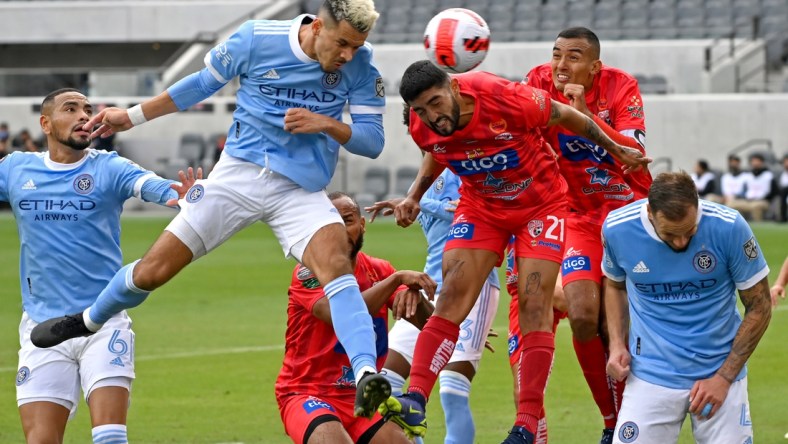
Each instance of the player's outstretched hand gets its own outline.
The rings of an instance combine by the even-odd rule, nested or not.
[[[375,219],[379,214],[383,216],[389,216],[393,214],[396,206],[404,200],[404,198],[396,198],[387,200],[376,202],[371,206],[363,208],[367,213],[371,213],[370,222],[374,222]]]
[[[83,126],[83,130],[88,131],[93,131],[90,135],[91,139],[98,137],[106,138],[115,133],[127,130],[134,126],[129,118],[127,110],[114,107],[108,107],[96,114]],[[94,127],[100,124],[101,126],[94,131]]]
[[[621,153],[619,159],[623,164],[622,169],[624,174],[630,174],[638,171],[642,169],[646,169],[653,159],[644,155],[643,153],[636,149],[619,145]]]
[[[689,412],[702,418],[707,419],[711,418],[719,409],[725,400],[727,396],[731,383],[717,373],[710,378],[696,381],[690,392],[690,401]],[[707,404],[711,405],[710,411],[706,408]]]
[[[197,168],[196,175],[192,167],[189,167],[186,173],[182,170],[178,172],[180,183],[174,183],[169,186],[178,193],[178,199],[171,199],[167,201],[166,206],[177,207],[178,200],[183,198],[196,181],[203,178],[203,171],[201,167]]]
[[[437,284],[428,274],[421,272],[405,270],[397,272],[401,284],[406,286],[413,290],[424,290],[428,299],[433,300],[437,288]]]
[[[607,374],[618,381],[622,381],[627,378],[630,372],[630,368],[631,356],[628,350],[624,347],[615,348],[611,347],[607,364]]]
[[[409,227],[416,219],[420,211],[420,207],[418,201],[410,197],[407,197],[395,207],[394,214],[398,225],[402,227]]]
[[[488,332],[487,338],[485,341],[485,348],[489,350],[494,354],[495,350],[492,344],[488,338],[497,337],[500,335],[492,328],[490,328]]]
[[[402,291],[396,294],[392,307],[393,318],[397,320],[410,318],[416,314],[417,308],[423,298],[421,294],[418,290],[408,289],[409,290]]]
[[[771,287],[770,292],[772,304],[772,307],[776,307],[778,305],[779,299],[786,299],[786,294],[785,287],[778,284],[776,284]]]

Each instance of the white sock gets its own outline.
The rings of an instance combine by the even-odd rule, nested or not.
[[[122,424],[108,424],[95,427],[92,430],[93,444],[128,444],[127,431],[127,426]]]
[[[86,327],[91,331],[95,333],[104,325],[102,324],[98,324],[92,321],[90,317],[90,306],[84,310],[83,315],[83,321]]]

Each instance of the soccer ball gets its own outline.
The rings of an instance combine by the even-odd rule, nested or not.
[[[468,71],[476,67],[484,60],[488,50],[490,39],[490,30],[486,22],[481,16],[470,10],[462,8],[450,8],[439,13],[432,18],[427,25],[424,36],[424,44],[428,57],[434,64],[448,72],[455,73],[460,73]]]

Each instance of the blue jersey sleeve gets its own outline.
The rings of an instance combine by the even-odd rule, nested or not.
[[[459,177],[452,173],[450,170],[446,169],[434,182],[430,191],[423,196],[420,202],[421,211],[430,216],[446,221],[452,221],[454,217],[454,213],[446,210],[447,203],[460,198],[459,189],[460,184]]]
[[[729,271],[738,290],[742,290],[749,289],[769,274],[769,269],[758,243],[750,227],[741,215],[737,214],[733,229],[726,241],[728,244],[728,256]]]
[[[119,197],[124,200],[134,197],[140,198],[143,184],[150,178],[155,177],[155,174],[147,170],[130,160],[119,156],[113,152],[107,164],[109,172],[113,174],[115,185],[114,189],[117,190]]]
[[[603,251],[602,270],[606,277],[617,282],[622,282],[626,280],[626,271],[622,268],[619,265],[610,243],[607,240],[607,228],[605,224],[602,234]]]
[[[226,83],[235,77],[247,72],[249,66],[251,61],[251,51],[255,25],[253,21],[247,21],[239,27],[237,31],[226,40],[215,47],[205,56],[205,64],[209,72],[214,76],[216,80],[222,83]]]
[[[348,100],[349,106],[349,112],[352,114],[384,114],[385,110],[385,93],[383,80],[381,75],[377,69],[372,63],[372,51],[370,45],[366,44],[355,55],[361,59],[359,65],[363,71],[358,73],[357,81],[350,89]]]
[[[12,157],[13,153],[11,153],[0,159],[0,201],[9,201],[8,190],[8,178],[10,171],[11,155]]]

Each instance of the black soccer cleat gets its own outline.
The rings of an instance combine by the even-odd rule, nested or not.
[[[361,417],[372,418],[381,403],[391,396],[391,387],[389,381],[381,374],[368,372],[362,376],[357,385],[354,409],[354,416]]]
[[[519,426],[514,426],[510,431],[508,436],[501,444],[534,444],[534,435],[529,431],[523,427]]]
[[[600,444],[612,444],[613,442],[614,433],[614,429],[612,428],[604,428],[603,431],[600,441]]]
[[[72,338],[88,336],[95,333],[87,328],[83,320],[83,313],[76,314],[50,319],[39,324],[33,328],[30,335],[32,343],[37,347],[42,348],[50,348]]]

